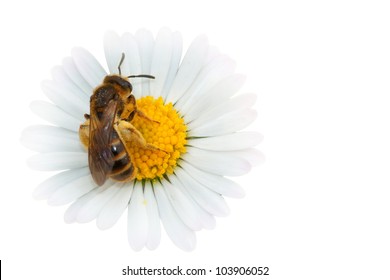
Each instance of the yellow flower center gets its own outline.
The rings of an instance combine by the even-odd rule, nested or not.
[[[179,158],[186,150],[185,146],[186,142],[186,126],[183,119],[174,108],[172,103],[164,104],[162,97],[156,99],[150,96],[146,96],[137,100],[137,108],[150,118],[157,122],[153,122],[136,115],[131,122],[134,127],[142,134],[147,143],[151,144],[162,150],[144,149],[140,147],[128,147],[134,161],[134,165],[137,171],[136,180],[149,179],[153,179],[157,177],[162,177],[166,174],[172,174]]]

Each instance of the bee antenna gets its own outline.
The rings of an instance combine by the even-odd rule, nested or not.
[[[155,79],[155,77],[151,75],[143,74],[139,75],[131,75],[126,78],[144,78]]]
[[[121,66],[125,58],[125,54],[123,53],[122,53],[120,61],[118,66],[118,70],[120,77],[121,75]]]

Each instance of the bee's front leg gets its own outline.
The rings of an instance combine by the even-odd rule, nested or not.
[[[88,149],[89,145],[89,135],[90,125],[90,121],[88,118],[84,123],[80,125],[79,130],[79,138],[81,142],[85,149]]]
[[[158,124],[160,124],[160,122],[155,120],[154,120],[146,115],[143,111],[136,109],[135,112],[138,116],[149,121],[154,122]]]

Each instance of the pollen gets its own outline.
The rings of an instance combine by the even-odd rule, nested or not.
[[[161,178],[165,175],[173,174],[175,168],[182,154],[186,152],[185,143],[186,145],[186,134],[187,128],[183,119],[175,109],[171,103],[164,104],[162,97],[156,99],[150,96],[146,96],[137,100],[137,108],[145,114],[147,118],[137,115],[134,118],[131,123],[142,135],[146,141],[153,148],[133,147],[129,147],[132,157],[134,165],[137,171],[136,180]]]

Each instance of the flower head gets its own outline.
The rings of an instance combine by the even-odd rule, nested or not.
[[[155,249],[160,241],[160,220],[173,243],[185,251],[194,249],[196,240],[194,232],[203,228],[210,229],[215,226],[215,216],[226,216],[229,210],[223,197],[243,197],[243,189],[228,177],[242,175],[250,171],[251,167],[262,160],[262,155],[254,148],[263,138],[256,132],[241,131],[256,119],[256,112],[252,108],[256,96],[252,94],[237,94],[244,81],[244,76],[235,73],[235,63],[210,45],[205,36],[200,36],[194,40],[182,59],[182,41],[180,33],[162,29],[155,38],[147,30],[140,30],[133,35],[128,33],[119,36],[113,32],[106,33],[104,40],[104,49],[110,74],[118,74],[118,65],[123,52],[126,56],[120,67],[122,76],[137,74],[153,75],[155,79],[130,79],[137,108],[134,116],[122,119],[116,117],[110,133],[115,130],[125,151],[114,153],[115,163],[127,157],[127,162],[134,170],[135,178],[129,181],[119,180],[111,170],[106,174],[108,178],[101,187],[93,181],[88,160],[89,140],[89,132],[94,133],[89,126],[91,120],[85,120],[83,115],[91,113],[90,97],[108,74],[95,58],[86,49],[74,48],[71,56],[64,59],[61,66],[53,67],[52,80],[42,82],[42,89],[51,102],[35,101],[31,104],[32,110],[53,125],[38,125],[25,128],[22,137],[24,144],[38,153],[27,160],[30,167],[39,170],[61,171],[40,184],[34,193],[35,197],[48,200],[50,205],[62,205],[71,203],[65,214],[65,221],[83,223],[95,220],[99,229],[106,229],[114,225],[127,208],[128,240],[133,250]],[[108,147],[114,150],[111,137]],[[80,125],[87,125],[83,133]]]

